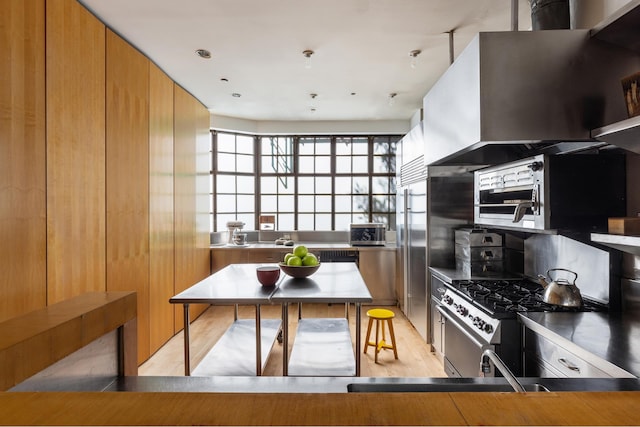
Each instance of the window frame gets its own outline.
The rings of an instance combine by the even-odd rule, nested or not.
[[[343,218],[337,222],[336,217],[350,216],[351,222],[385,222],[390,231],[395,229],[395,215],[396,183],[395,158],[402,135],[389,134],[379,135],[254,135],[213,129],[211,133],[211,223],[212,231],[226,231],[226,224],[219,224],[218,199],[219,195],[228,193],[217,193],[218,176],[234,176],[236,180],[240,176],[253,176],[254,186],[254,202],[255,212],[251,213],[252,226],[246,221],[245,230],[259,230],[259,214],[274,215],[283,218],[292,217],[292,227],[278,227],[284,229],[299,230],[303,217],[312,215],[313,230],[327,231],[343,230],[345,226]],[[218,135],[234,135],[237,155],[238,136],[251,137],[253,145],[253,172],[236,172],[224,171],[218,171]],[[262,211],[263,179],[275,177],[276,193],[270,193],[277,197],[275,202],[276,212]],[[276,171],[262,171],[265,158],[273,155],[273,144],[275,139],[278,149],[278,153],[283,152],[282,156],[289,156],[291,163],[290,170],[278,163],[281,159],[276,160]],[[311,197],[315,200],[322,199],[330,195],[330,209],[321,212],[314,204],[313,212],[305,211],[299,204],[299,197]],[[366,180],[367,184],[365,209],[356,211],[354,199],[357,195],[353,187],[354,178]],[[330,193],[324,192],[318,193],[316,188],[310,193],[300,189],[299,183],[309,178],[313,179],[315,186],[320,179],[329,178]],[[354,155],[354,141],[366,144],[367,171],[354,173],[354,160],[363,155],[357,151]],[[351,192],[336,194],[336,179],[351,179]],[[346,195],[351,197],[350,211],[337,211],[336,197],[345,198]],[[337,162],[344,157],[350,157],[351,172],[338,172]],[[250,217],[249,212],[238,212],[237,207],[238,193],[237,187],[235,193],[236,206],[235,219],[228,215],[228,220],[243,220]],[[387,170],[380,172],[374,170],[377,157],[387,157],[386,164]],[[280,203],[288,197],[293,197],[293,211],[279,210]],[[320,157],[328,157],[329,171],[316,172]],[[352,143],[351,154],[338,153],[337,144],[346,142]],[[314,171],[300,171],[301,158],[314,158],[304,163],[314,165]],[[374,192],[374,183],[375,179],[381,179],[388,192]],[[263,154],[264,141],[267,137],[271,140],[272,154]],[[375,153],[376,142],[386,146],[388,150],[381,155]],[[313,150],[309,154],[308,147],[302,151],[302,144],[314,142]],[[293,192],[280,192],[281,186],[293,185]],[[318,153],[318,146],[325,143],[329,143],[329,149]],[[375,206],[385,206],[386,211],[376,210]],[[331,227],[327,230],[327,216]]]

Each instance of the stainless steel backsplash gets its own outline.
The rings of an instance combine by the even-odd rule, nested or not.
[[[614,266],[609,252],[591,246],[561,235],[535,235],[526,239],[524,243],[525,248],[524,273],[529,278],[536,279],[539,274],[546,275],[547,270],[554,268],[564,268],[575,272],[578,276],[576,283],[582,294],[602,303],[609,304],[611,297],[610,293],[611,287],[611,270]],[[573,279],[570,275],[567,279]]]

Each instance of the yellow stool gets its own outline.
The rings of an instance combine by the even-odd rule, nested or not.
[[[395,359],[398,359],[396,347],[395,338],[392,320],[395,315],[393,311],[387,309],[377,308],[368,310],[366,314],[369,318],[365,342],[364,353],[366,354],[368,346],[375,346],[375,355],[374,360],[376,364],[378,361],[378,354],[381,349],[393,349]],[[372,326],[374,319],[376,322],[376,338],[375,342],[369,341]],[[385,320],[388,326],[391,340],[391,345],[387,344],[385,340]],[[379,340],[379,334],[380,324],[382,328],[382,340]]]

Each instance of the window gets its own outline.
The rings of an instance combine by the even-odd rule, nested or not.
[[[348,230],[351,222],[383,222],[391,230],[395,229],[395,153],[400,136],[253,136],[213,131],[212,201],[212,231],[223,231],[227,221],[240,220],[246,223],[245,230],[257,230],[258,213],[275,215],[277,228],[283,230]]]
[[[256,183],[254,145],[255,138],[251,136],[218,132],[213,134],[213,161],[212,198],[215,202],[212,214],[213,230],[225,230],[227,221],[243,221],[251,229],[257,220],[255,195]]]

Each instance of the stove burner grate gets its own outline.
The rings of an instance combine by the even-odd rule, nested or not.
[[[607,307],[585,301],[584,307],[576,308],[559,306],[545,303],[542,299],[544,289],[540,284],[524,279],[505,280],[501,279],[484,279],[480,280],[464,280],[452,283],[453,287],[473,301],[473,303],[491,314],[496,315],[503,313],[532,312],[548,311],[552,312],[565,311],[569,312],[584,311],[604,311]]]

